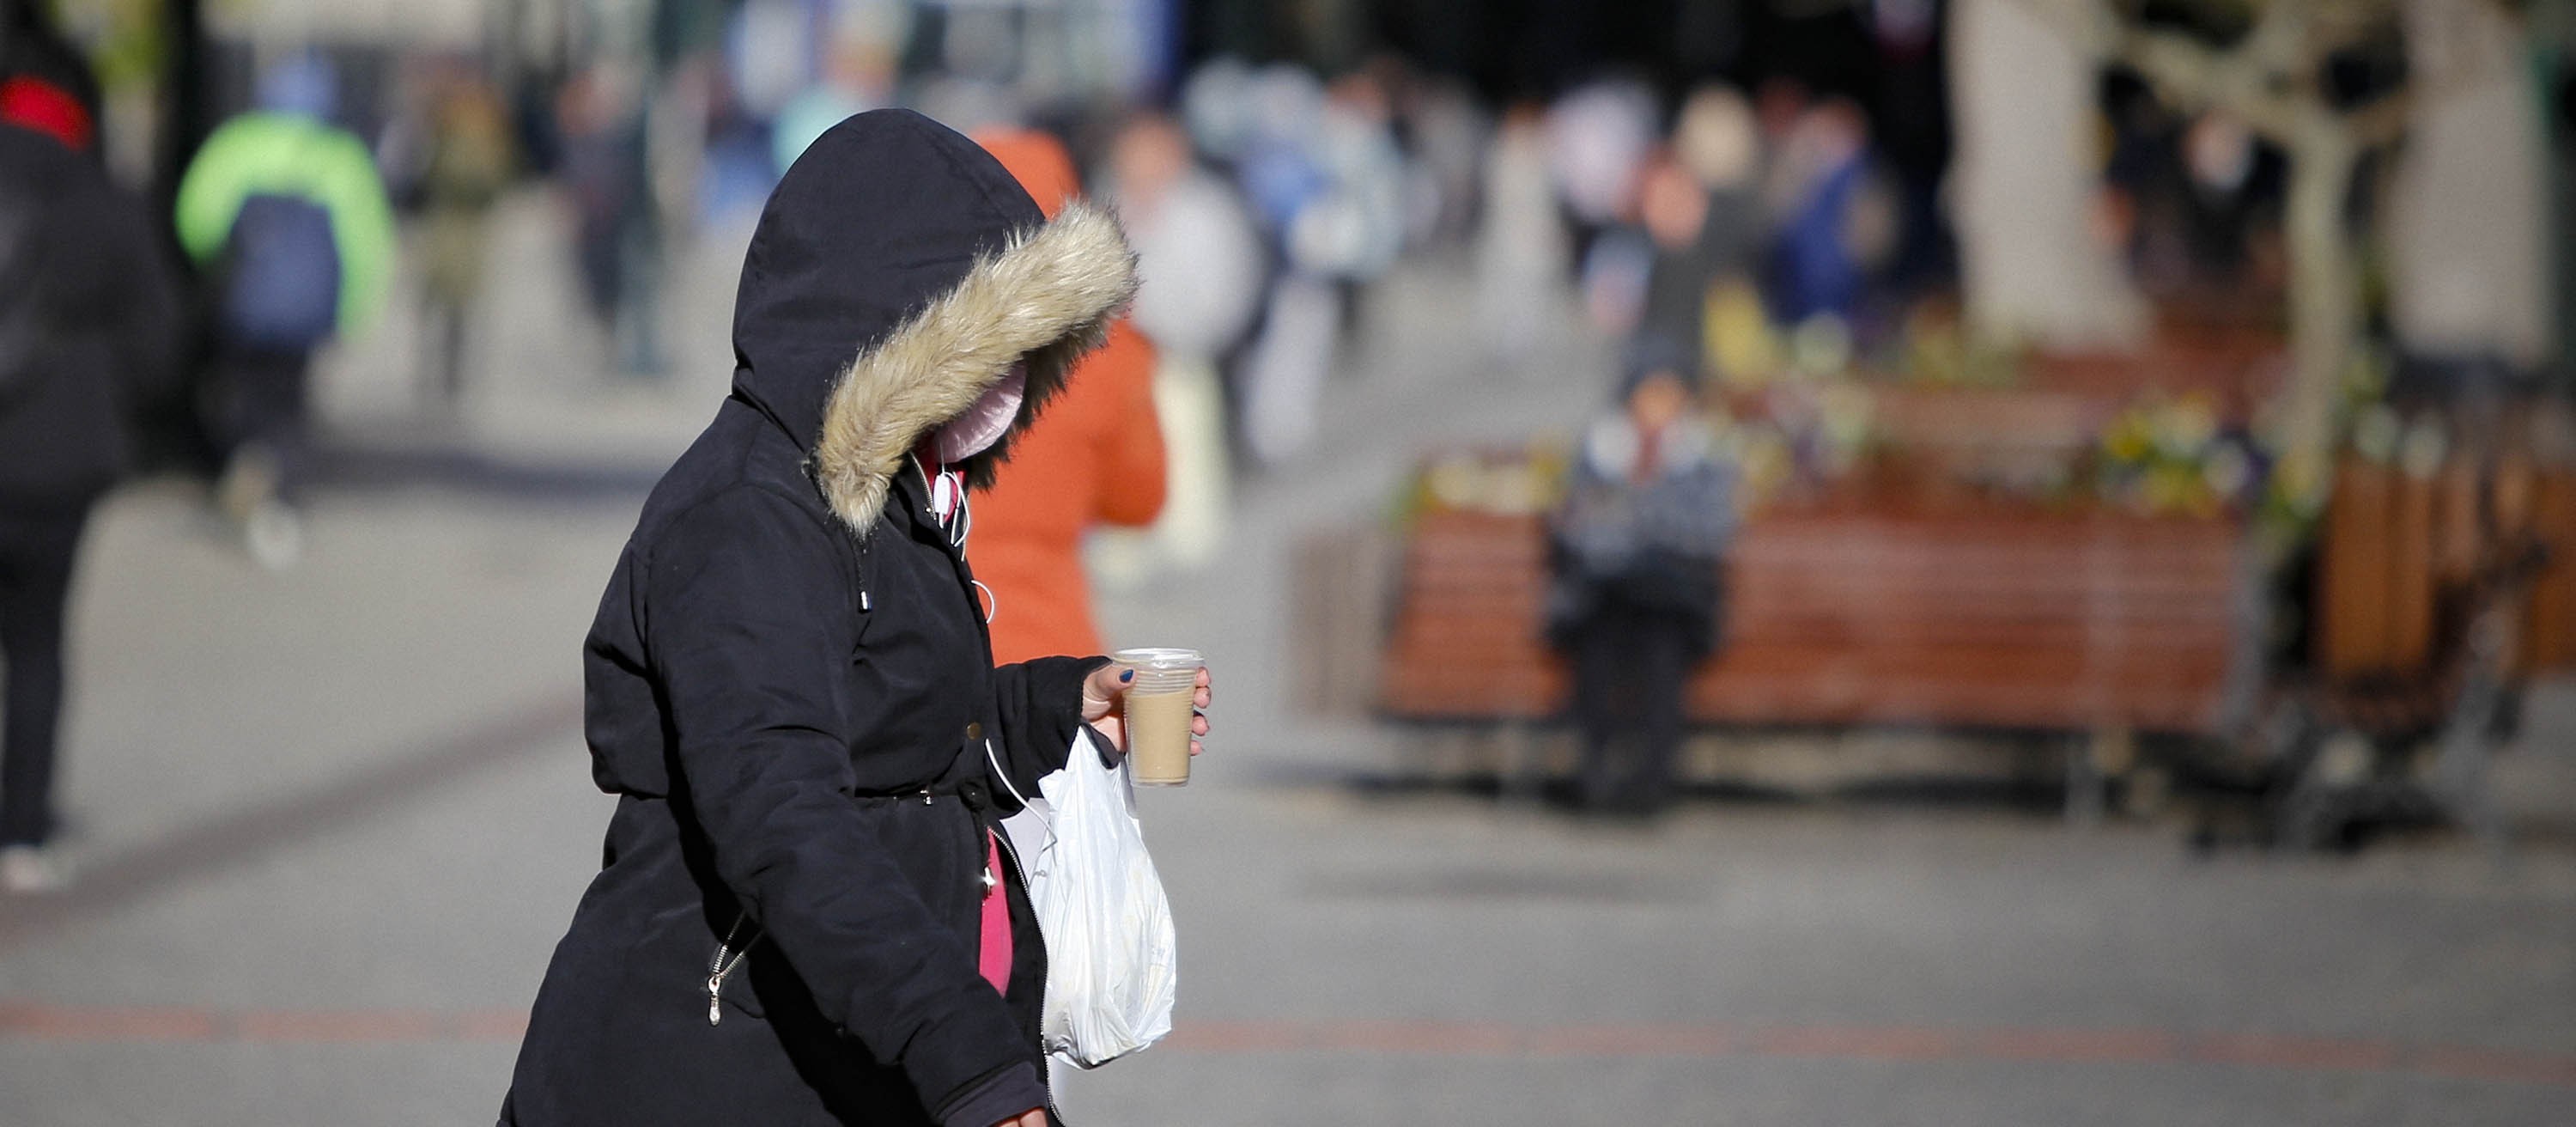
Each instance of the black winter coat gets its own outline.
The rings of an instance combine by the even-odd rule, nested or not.
[[[1006,999],[977,974],[985,831],[1063,761],[1080,719],[1080,681],[1098,659],[1057,658],[995,668],[965,556],[929,512],[929,481],[910,451],[1024,357],[1031,366],[1023,425],[1134,289],[1133,258],[1112,220],[1076,207],[1049,223],[1000,165],[966,139],[909,111],[875,111],[835,126],[787,172],[759,222],[738,293],[734,394],[653,492],[611,579],[586,647],[587,731],[597,784],[619,797],[603,860],[540,989],[501,1122],[525,1126],[910,1124],[983,1127],[1045,1100],[1037,1021],[1044,955],[1017,873],[1002,874],[1013,911],[1016,958]],[[720,979],[710,971],[720,948],[746,957]]]
[[[32,130],[0,125],[0,506],[48,508],[78,506],[107,489],[128,468],[130,422],[143,401],[167,389],[180,340],[181,302],[177,269],[155,234],[142,201],[112,183],[97,160]]]

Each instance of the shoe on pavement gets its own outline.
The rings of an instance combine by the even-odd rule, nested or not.
[[[0,848],[0,894],[29,895],[57,892],[68,886],[70,878],[59,860],[43,847],[27,845]]]
[[[258,503],[243,524],[244,545],[257,564],[272,573],[291,569],[300,559],[303,548],[302,519],[293,508],[275,499]]]
[[[261,506],[277,501],[282,477],[282,463],[274,450],[265,444],[254,442],[245,445],[231,456],[215,486],[214,498],[217,508],[236,524],[246,525]]]

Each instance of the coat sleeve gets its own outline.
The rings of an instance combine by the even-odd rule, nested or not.
[[[119,274],[110,290],[115,299],[99,303],[100,310],[114,310],[108,335],[116,355],[116,368],[130,407],[156,403],[175,392],[182,374],[179,356],[184,326],[184,306],[177,269],[148,225],[143,203],[119,189],[102,199],[101,221],[93,233],[107,252],[99,257],[114,264]]]
[[[1119,402],[1116,424],[1101,432],[1099,492],[1095,517],[1103,523],[1132,527],[1150,524],[1158,517],[1166,501],[1168,471],[1165,444],[1153,392],[1157,352],[1151,342],[1126,321],[1113,325],[1111,341],[1091,361],[1103,369],[1099,374],[1113,380]]]
[[[202,143],[183,174],[175,196],[174,221],[178,238],[187,255],[200,264],[212,263],[220,253],[249,185],[244,173],[245,151],[256,146],[257,120],[240,118],[220,126]]]
[[[996,710],[1003,736],[994,746],[998,766],[1008,774],[993,780],[992,793],[1006,810],[1018,808],[1011,795],[1036,796],[1040,778],[1064,767],[1075,735],[1081,727],[1082,683],[1092,670],[1108,663],[1109,658],[1096,657],[1048,657],[996,667],[995,676]]]
[[[849,698],[843,671],[857,643],[847,593],[854,589],[826,525],[781,495],[741,486],[701,503],[674,521],[645,560],[643,623],[650,661],[664,688],[678,765],[677,788],[709,840],[716,872],[811,990],[822,1015],[857,1038],[878,1061],[902,1067],[926,1107],[936,1112],[1022,1063],[1037,1062],[999,995],[979,976],[974,954],[935,921],[853,800],[856,784],[845,735],[874,703]]]
[[[354,136],[335,132],[324,138],[316,159],[316,190],[327,205],[336,245],[342,261],[342,284],[337,327],[346,334],[367,326],[380,313],[391,284],[398,237],[389,197],[369,151]]]

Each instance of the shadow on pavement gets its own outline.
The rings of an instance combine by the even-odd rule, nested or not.
[[[630,466],[572,465],[542,465],[499,459],[474,451],[449,448],[396,449],[343,447],[318,449],[313,462],[316,483],[340,490],[377,491],[433,486],[469,493],[521,500],[583,501],[636,499],[648,493],[663,471]]]
[[[108,855],[81,867],[71,888],[56,895],[8,900],[0,911],[0,950],[37,934],[114,911],[281,846],[373,819],[428,789],[546,747],[547,738],[579,726],[582,712],[578,698],[540,700],[492,717],[482,723],[388,756],[337,781],[236,811]]]

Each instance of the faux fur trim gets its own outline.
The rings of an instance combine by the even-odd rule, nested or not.
[[[1068,205],[1055,219],[1014,236],[1008,246],[977,261],[960,282],[877,343],[863,350],[839,376],[828,399],[812,465],[816,478],[838,519],[863,536],[881,513],[893,478],[925,433],[965,411],[1019,359],[1029,359],[1029,389],[1013,431],[1025,426],[1079,358],[1104,340],[1112,317],[1131,299],[1137,286],[1136,258],[1116,220],[1104,210],[1079,202]],[[996,451],[977,468],[987,484]]]

